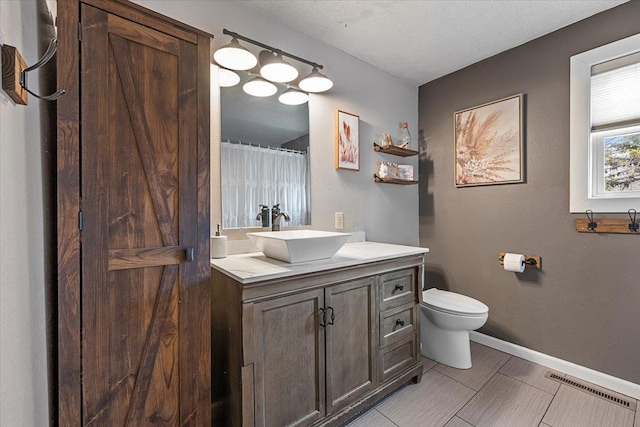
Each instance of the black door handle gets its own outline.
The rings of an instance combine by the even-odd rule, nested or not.
[[[319,310],[321,313],[321,317],[320,326],[325,327],[326,327],[326,312],[324,308],[320,308]]]
[[[333,307],[329,306],[328,308],[327,306],[327,310],[331,309],[331,313],[330,317],[331,321],[326,324],[330,325],[334,325],[335,319],[335,313]]]

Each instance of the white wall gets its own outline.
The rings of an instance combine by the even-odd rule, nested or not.
[[[376,135],[382,132],[397,134],[401,122],[409,121],[411,135],[417,139],[418,101],[418,89],[343,52],[257,14],[251,9],[237,2],[225,1],[191,1],[135,0],[140,4],[181,21],[214,34],[214,49],[230,42],[230,37],[222,34],[224,28],[321,64],[325,67],[323,71],[334,81],[334,87],[328,92],[311,96],[309,107],[310,114],[312,218],[313,229],[334,230],[334,211],[344,212],[345,231],[365,230],[368,240],[418,245],[418,187],[375,184],[373,178],[375,164],[380,160],[413,164],[417,174],[417,158],[398,158],[373,152],[372,144]],[[360,172],[334,170],[335,112],[337,108],[360,116]],[[214,128],[212,140],[216,140]]]
[[[48,426],[44,288],[43,215],[39,103],[31,97],[28,106],[16,105],[4,92],[0,90],[0,426]],[[0,42],[18,47],[28,65],[37,61],[36,1],[0,0]],[[38,88],[37,73],[30,73],[30,86]]]

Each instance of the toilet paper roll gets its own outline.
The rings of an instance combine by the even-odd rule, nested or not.
[[[227,256],[227,236],[211,236],[211,244],[210,248],[211,258],[223,258]]]
[[[504,257],[504,270],[514,272],[521,273],[525,270],[525,265],[524,261],[525,259],[523,254],[506,253]]]

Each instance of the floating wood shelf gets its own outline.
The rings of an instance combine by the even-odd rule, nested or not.
[[[532,255],[524,254],[523,253],[525,261],[531,260],[535,260],[535,264],[533,264],[525,263],[525,269],[536,269],[540,270],[541,268],[541,257],[536,255]],[[498,255],[499,264],[504,266],[504,257],[506,253],[507,252],[499,252]]]
[[[640,235],[640,231],[633,231],[630,229],[631,219],[598,219],[594,222],[598,225],[593,229],[589,229],[589,219],[576,219],[576,231],[587,233],[604,233],[627,234],[631,234]]]
[[[374,174],[374,181],[377,183],[384,183],[402,185],[412,185],[417,184],[420,182],[418,181],[411,180],[407,180],[392,178],[381,178]]]
[[[392,145],[378,145],[377,143],[373,143],[374,151],[381,152],[393,155],[404,157],[408,157],[418,155],[418,151],[407,149]]]

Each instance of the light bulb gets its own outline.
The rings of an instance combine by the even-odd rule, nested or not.
[[[249,51],[245,48],[241,46],[236,38],[233,38],[229,44],[222,47],[215,52],[213,56],[216,62],[221,66],[234,70],[248,70],[256,66],[257,62],[257,58]]]
[[[286,83],[292,81],[298,77],[298,73],[297,69],[283,59],[281,54],[274,55],[274,54],[268,51],[262,51],[259,56],[262,66],[260,69],[261,76],[270,81],[280,83]]]
[[[233,71],[223,68],[219,68],[219,87],[231,87],[237,85],[240,81],[240,76]]]
[[[311,73],[304,78],[298,85],[303,91],[315,93],[322,92],[329,90],[333,86],[333,82],[329,78],[324,75],[320,73],[316,67],[314,67]]]
[[[261,97],[266,97],[274,95],[278,91],[275,85],[265,80],[260,77],[256,77],[243,85],[243,90],[247,93],[254,96]]]
[[[288,89],[279,96],[278,100],[282,103],[288,105],[300,105],[308,102],[309,96],[308,94],[294,89]]]

